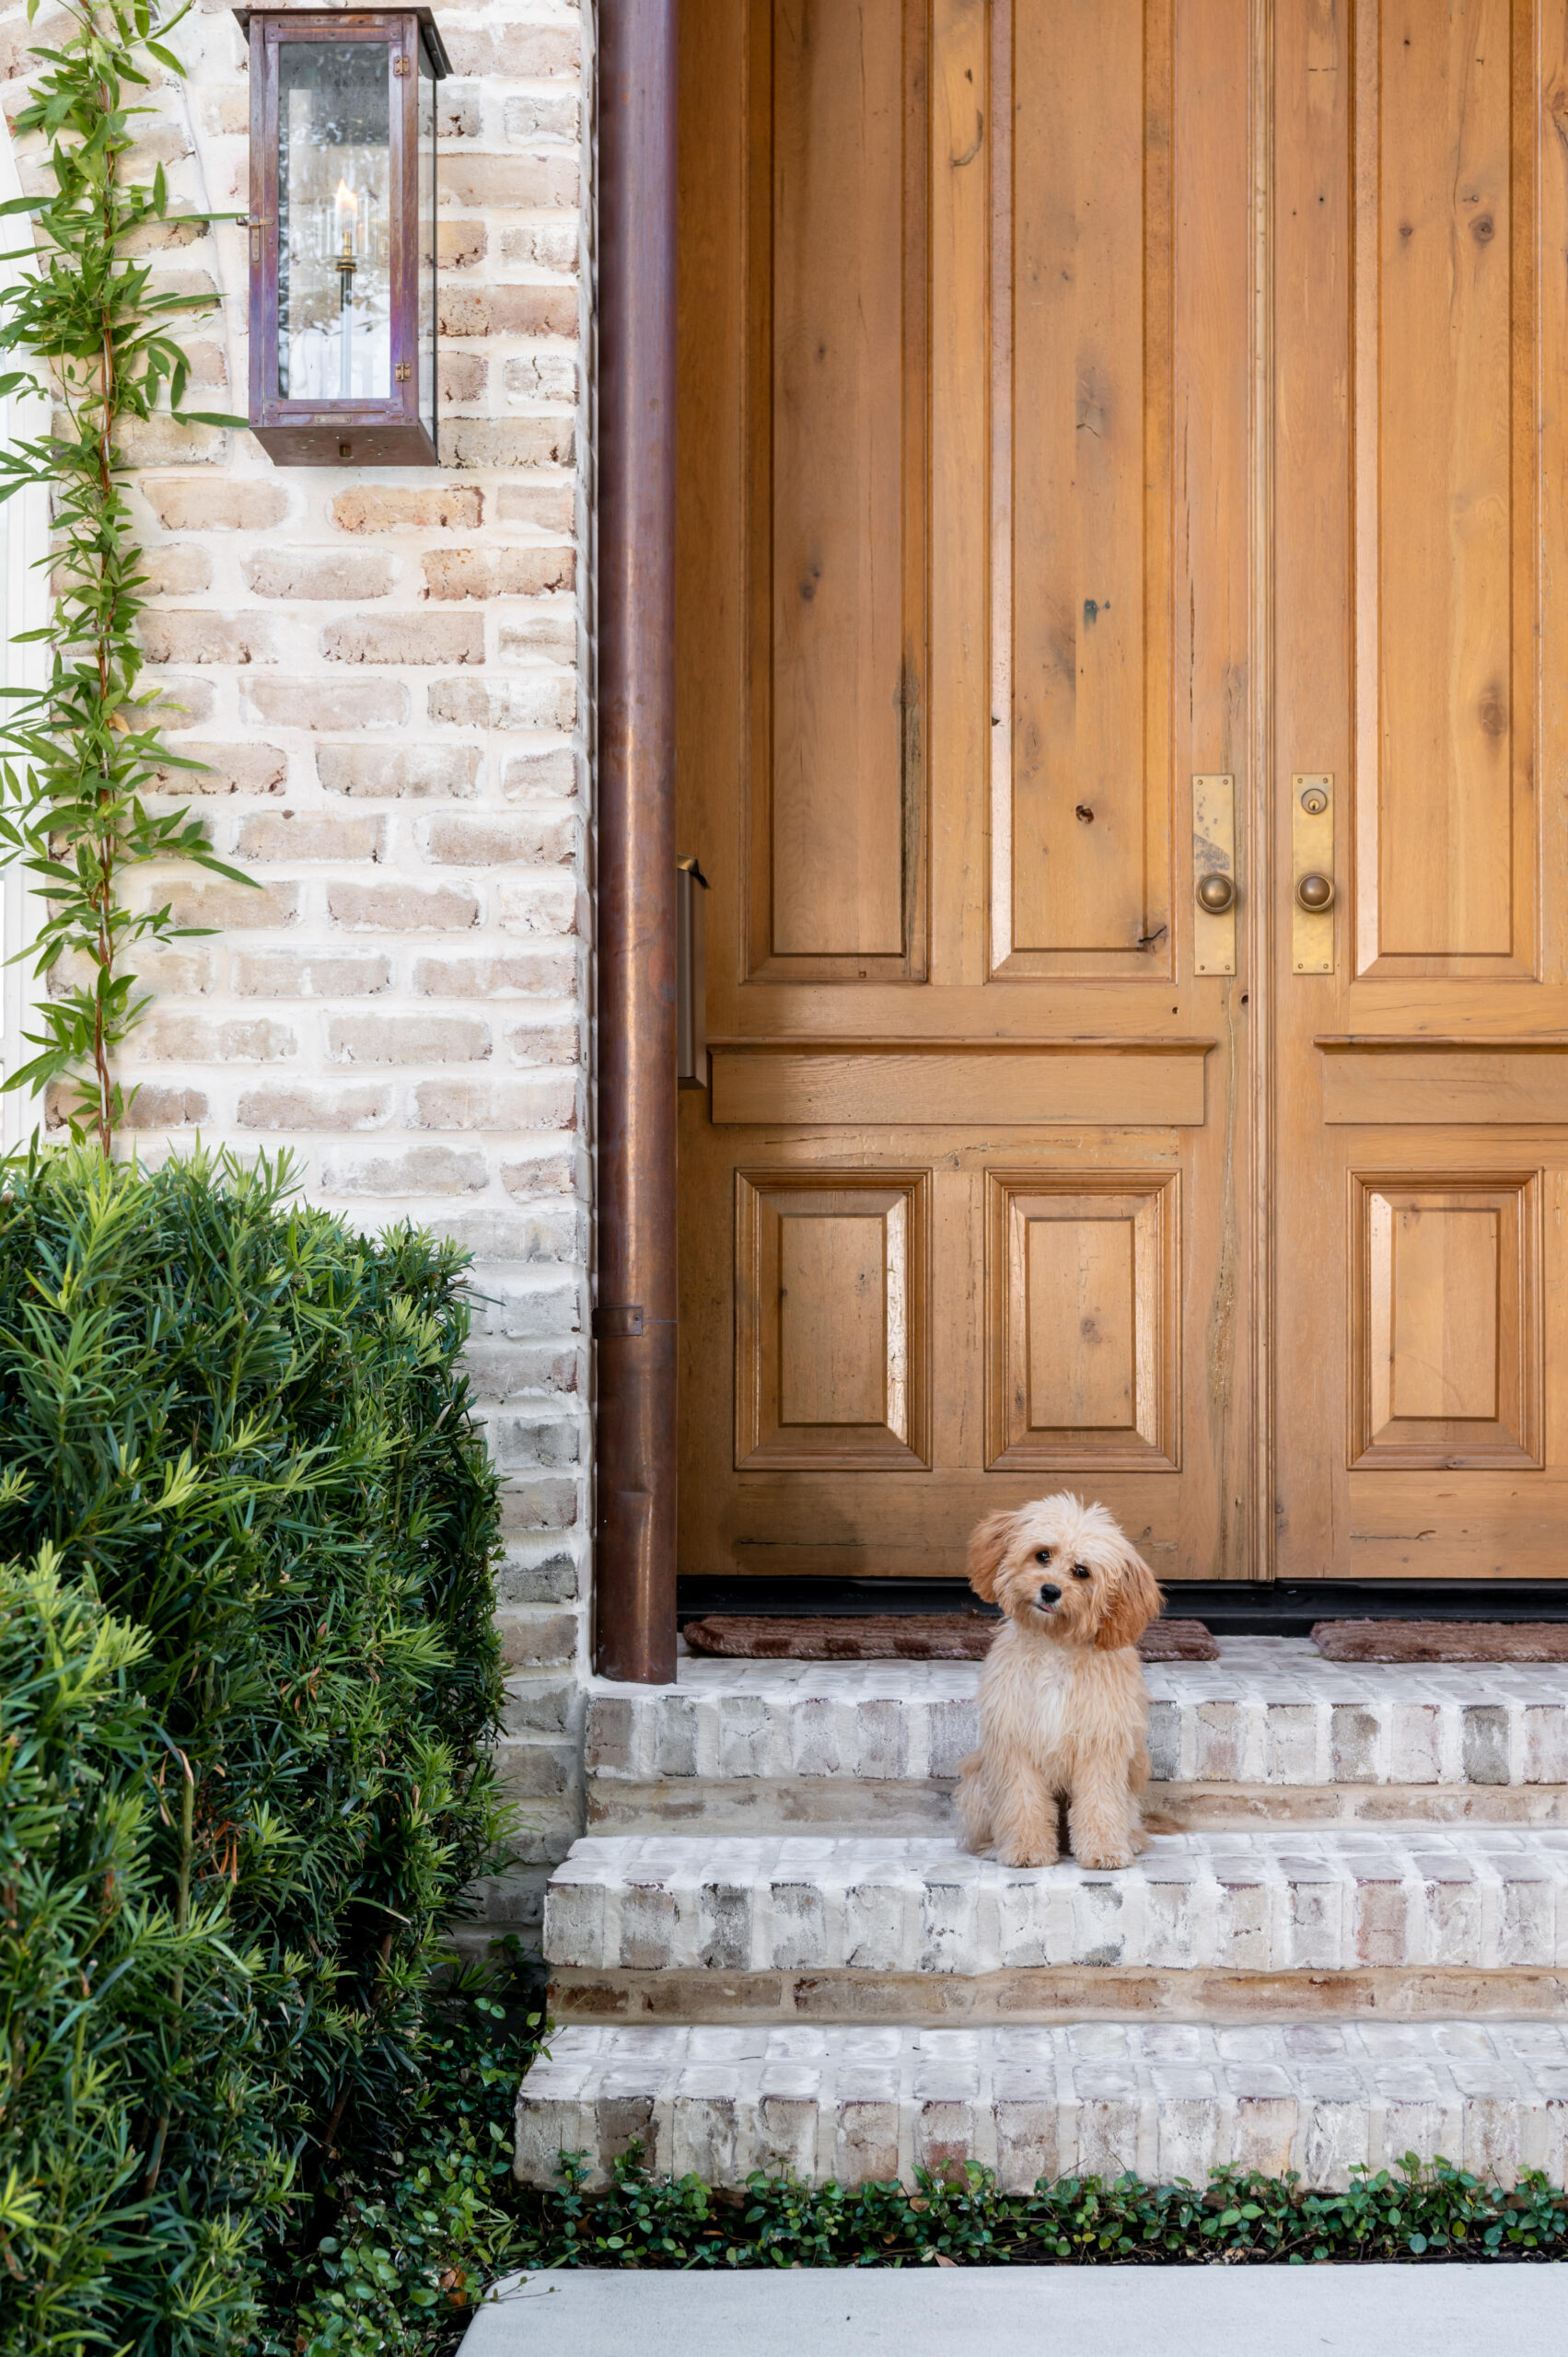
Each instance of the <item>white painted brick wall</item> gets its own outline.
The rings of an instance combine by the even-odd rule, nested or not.
[[[454,76],[440,87],[441,470],[279,470],[246,434],[154,424],[124,437],[141,464],[134,501],[152,577],[143,639],[180,748],[210,768],[168,783],[207,819],[214,844],[265,887],[255,893],[185,872],[149,886],[187,922],[215,929],[144,965],[157,1004],[129,1059],[144,1155],[183,1142],[292,1153],[308,1195],[373,1228],[406,1216],[459,1237],[477,1257],[472,1378],[507,1485],[501,1618],[511,1670],[505,1771],[526,1816],[525,1861],[560,1857],[576,1829],[587,1572],[589,934],[584,360],[588,323],[590,27],[573,0],[494,0],[439,11]],[[227,6],[202,0],[176,36],[190,78],[157,90],[145,150],[166,163],[175,203],[242,212],[248,201],[249,91],[244,42]],[[157,241],[161,281],[223,292],[222,315],[188,330],[198,408],[246,407],[245,231],[229,226]],[[18,6],[0,10],[0,71],[8,114],[23,101],[29,41],[50,38],[47,5],[33,33]],[[489,1891],[490,1914],[526,1926],[537,1917],[537,1874],[519,1873]]]

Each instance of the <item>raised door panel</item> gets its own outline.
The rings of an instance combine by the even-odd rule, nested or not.
[[[760,0],[751,9],[748,420],[750,452],[747,564],[749,623],[749,971],[754,981],[906,979],[924,970],[921,884],[925,838],[922,709],[925,664],[926,143],[924,7],[912,0]]]
[[[1090,1180],[1068,1173],[991,1172],[988,1183],[988,1464],[993,1469],[1177,1467],[1179,1401],[1178,1182],[1107,1172]]]
[[[1538,970],[1536,786],[1542,708],[1540,541],[1542,434],[1567,354],[1546,344],[1537,262],[1539,167],[1547,111],[1533,0],[1466,0],[1466,5],[1419,6],[1360,0],[1355,11],[1353,375],[1355,395],[1356,970],[1366,976],[1528,977]],[[1561,143],[1552,138],[1551,168],[1562,177]]]
[[[1541,1462],[1542,1419],[1539,1178],[1535,1173],[1513,1177],[1352,1177],[1352,1333],[1350,1463],[1353,1468],[1535,1466]]]
[[[1169,0],[1063,0],[1059,6],[997,10],[993,245],[993,964],[1005,976],[1063,972],[1149,974],[1148,946],[1167,934],[1170,919],[1172,547],[1174,29]]]
[[[741,1469],[917,1470],[929,1465],[929,1180],[926,1173],[738,1171],[736,1178],[736,1464]]]

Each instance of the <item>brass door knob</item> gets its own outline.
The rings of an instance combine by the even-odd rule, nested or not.
[[[1335,887],[1331,877],[1318,873],[1308,873],[1300,877],[1295,887],[1295,898],[1299,906],[1308,913],[1321,913],[1332,907],[1335,898]]]
[[[1236,888],[1232,877],[1225,874],[1216,872],[1203,875],[1195,886],[1198,904],[1210,913],[1220,914],[1230,909],[1235,901]]]

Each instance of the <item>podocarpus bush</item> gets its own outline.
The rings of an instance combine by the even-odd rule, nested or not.
[[[85,1150],[35,1157],[10,1176],[0,1206],[0,1561],[53,1549],[84,1598],[137,1634],[134,1678],[157,1743],[126,1775],[140,1796],[138,1886],[177,1938],[207,1925],[243,1966],[211,1988],[168,1955],[123,2045],[130,2188],[146,2212],[122,2238],[103,2318],[108,2345],[175,2354],[238,2346],[234,2313],[215,2323],[189,2295],[203,2232],[226,2218],[232,2274],[242,2293],[280,2199],[304,2200],[336,2139],[370,2150],[417,2071],[426,1994],[445,1927],[494,1846],[498,1809],[486,1742],[497,1716],[499,1666],[492,1619],[496,1484],[454,1362],[466,1330],[459,1253],[407,1230],[371,1244],[323,1213],[290,1206],[287,1170],[192,1159],[138,1172]],[[0,2328],[20,2295],[0,2269]],[[87,1976],[83,2015],[94,2028],[97,1984]]]

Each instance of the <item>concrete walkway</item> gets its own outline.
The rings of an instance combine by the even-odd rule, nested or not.
[[[466,2334],[459,2357],[633,2357],[633,2351],[671,2351],[682,2357],[862,2357],[883,2351],[900,2357],[1225,2357],[1250,2347],[1279,2357],[1568,2357],[1568,2265],[1425,2265],[1415,2266],[1223,2267],[757,2271],[707,2275],[583,2270],[510,2279]]]

